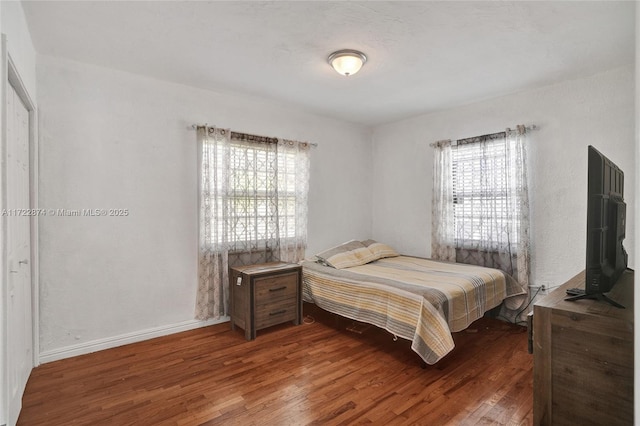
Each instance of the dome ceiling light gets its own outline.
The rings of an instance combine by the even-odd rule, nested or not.
[[[359,51],[350,49],[344,49],[331,53],[327,60],[330,65],[340,74],[346,76],[350,76],[358,72],[367,60],[367,58],[365,54]]]

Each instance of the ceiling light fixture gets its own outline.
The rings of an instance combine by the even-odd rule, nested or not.
[[[353,75],[358,72],[367,60],[366,55],[360,51],[348,49],[344,49],[331,53],[328,58],[328,63],[340,74],[347,76]]]

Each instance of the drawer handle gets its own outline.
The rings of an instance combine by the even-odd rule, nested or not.
[[[280,310],[278,311],[277,311],[269,313],[270,316],[280,315],[286,313],[286,310]]]
[[[275,288],[271,288],[270,287],[269,292],[274,292],[286,289],[286,286],[283,286]]]

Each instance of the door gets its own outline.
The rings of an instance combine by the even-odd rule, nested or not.
[[[29,112],[12,86],[8,83],[7,98],[7,211],[7,266],[9,270],[8,276],[7,307],[7,358],[8,424],[12,425],[16,422],[20,412],[23,392],[33,366],[33,343],[31,277],[31,217],[29,213],[30,203]]]

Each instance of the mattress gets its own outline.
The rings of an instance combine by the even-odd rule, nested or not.
[[[526,291],[515,279],[500,270],[470,265],[436,261],[429,259],[406,256],[398,256],[344,269],[336,269],[311,261],[303,261],[303,298],[325,310],[348,318],[378,326],[397,336],[411,341],[413,350],[428,364],[434,364],[454,348],[453,333],[462,330],[508,298],[526,298]]]

